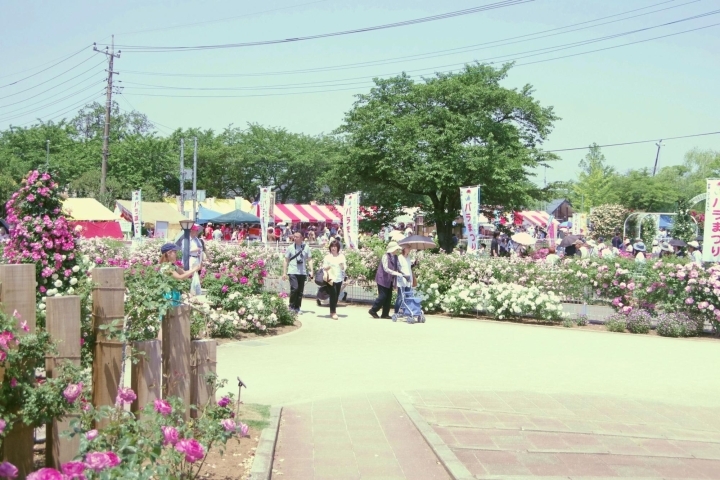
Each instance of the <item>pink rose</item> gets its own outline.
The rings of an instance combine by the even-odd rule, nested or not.
[[[6,461],[0,463],[0,477],[11,478],[16,478],[18,474],[18,469],[12,464]]]
[[[694,303],[694,299],[691,297],[689,299],[688,297],[685,301],[686,304],[690,305]]]
[[[248,435],[249,426],[246,424],[240,423],[240,433],[242,437],[247,437]]]
[[[0,435],[3,433],[6,426],[7,425],[5,420],[4,419],[0,419]]]
[[[84,463],[76,461],[72,461],[66,463],[62,465],[62,473],[70,480],[74,480],[76,479],[81,480],[85,480],[84,473],[86,468]]]
[[[63,480],[63,475],[58,471],[53,468],[43,468],[35,472],[29,474],[26,478],[28,480]]]
[[[223,408],[228,406],[229,405],[231,401],[229,397],[225,396],[226,397],[222,397],[217,403],[218,406]]]
[[[68,402],[72,404],[81,396],[83,387],[83,383],[79,382],[78,384],[69,384],[63,392],[63,395]]]
[[[18,383],[16,378],[12,378],[10,382],[10,386],[13,388],[15,388],[16,387]]]
[[[225,419],[220,422],[223,428],[227,431],[235,431],[237,427],[237,426],[234,420],[230,419]]]
[[[169,445],[167,444],[175,445],[177,442],[179,437],[177,429],[171,426],[162,426],[161,429],[163,433],[164,440],[163,441],[163,445]]]
[[[122,403],[128,404],[132,403],[137,397],[134,391],[131,388],[128,387],[124,388],[119,388],[116,401],[116,403],[124,404]]]
[[[154,400],[154,410],[164,416],[169,415],[172,411],[172,406],[165,400],[159,399]]]
[[[114,452],[92,452],[85,455],[85,465],[89,468],[97,472],[117,466],[120,462],[120,460]]]
[[[90,441],[94,440],[98,435],[98,430],[94,429],[93,430],[89,430],[85,435],[87,440]]]
[[[223,288],[222,286],[221,291],[222,293],[226,293],[228,291],[228,287],[227,285],[223,285]]]
[[[240,283],[243,284],[247,284],[248,282],[248,281],[247,277],[244,277],[244,276],[240,278]]]
[[[193,463],[203,458],[205,454],[203,446],[194,439],[184,439],[177,442],[175,449],[179,452],[185,454],[185,460],[189,463]]]

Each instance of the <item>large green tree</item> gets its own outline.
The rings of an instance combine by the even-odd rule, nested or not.
[[[406,203],[411,196],[427,215],[427,219],[436,224],[441,246],[447,250],[452,250],[452,223],[460,211],[460,186],[482,184],[482,204],[512,208],[521,207],[542,196],[542,191],[531,182],[532,169],[556,157],[542,151],[541,146],[558,118],[551,107],[543,107],[533,97],[533,88],[528,85],[520,89],[509,89],[501,85],[512,65],[507,65],[497,69],[488,65],[467,65],[460,73],[440,74],[417,83],[404,74],[390,79],[377,79],[369,94],[359,95],[352,109],[347,113],[338,133],[344,136],[348,147],[348,155],[340,159],[337,169],[355,190],[383,188],[386,207]]]
[[[615,202],[616,198],[613,187],[616,180],[616,174],[613,168],[608,165],[605,157],[597,144],[593,143],[589,148],[587,155],[580,161],[579,166],[581,170],[578,176],[578,180],[572,186],[572,190],[571,201],[576,210],[581,211],[589,212],[592,207]]]

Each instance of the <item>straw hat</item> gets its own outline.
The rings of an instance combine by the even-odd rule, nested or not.
[[[698,249],[700,246],[698,242],[696,241],[692,241],[687,244],[687,245],[696,249]]]
[[[661,245],[661,249],[664,251],[670,252],[674,252],[674,250],[672,246],[665,242]]]
[[[659,245],[658,240],[653,240],[652,245],[653,246],[657,246]]]
[[[400,245],[395,241],[390,241],[386,249],[386,253],[393,253],[401,249]]]

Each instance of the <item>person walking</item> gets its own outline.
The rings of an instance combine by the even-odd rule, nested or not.
[[[493,257],[498,257],[500,256],[499,247],[498,236],[499,238],[499,233],[500,232],[497,231],[493,232],[490,249],[490,255]]]
[[[190,269],[193,269],[197,267],[197,270],[201,270],[204,257],[205,246],[203,240],[199,238],[200,226],[196,224],[191,227],[189,243],[189,260],[188,264]],[[201,287],[200,276],[197,271],[192,277],[190,292],[190,296],[197,296],[201,295]],[[185,238],[181,238],[178,247],[182,253],[184,250],[184,246]]]
[[[341,245],[337,240],[333,240],[329,246],[329,253],[323,258],[323,270],[327,272],[328,284],[326,290],[330,297],[330,315],[333,320],[338,320],[336,310],[342,284],[344,280],[344,274],[346,269],[347,263],[345,256],[341,252]]]
[[[700,244],[696,241],[690,241],[687,245],[691,260],[697,265],[702,266],[702,254],[700,250]]]
[[[301,306],[304,288],[308,272],[313,272],[313,266],[310,248],[303,243],[303,237],[300,232],[296,232],[293,237],[294,243],[287,248],[285,255],[283,275],[282,279],[287,281],[289,277],[290,291],[289,306],[291,310],[300,313]]]
[[[396,277],[402,276],[398,269],[398,262],[396,254],[401,248],[396,241],[391,241],[386,248],[386,252],[382,257],[376,273],[375,279],[378,290],[378,296],[368,312],[374,318],[379,318],[390,319],[389,313],[392,301],[392,292],[396,282]],[[378,316],[377,312],[382,308],[382,316]]]
[[[413,275],[412,270],[413,262],[410,257],[411,248],[406,245],[402,245],[402,253],[398,257],[398,269],[402,276],[397,277],[397,295],[394,307],[394,313],[397,314],[399,310],[402,299],[402,295],[409,293],[413,286]]]

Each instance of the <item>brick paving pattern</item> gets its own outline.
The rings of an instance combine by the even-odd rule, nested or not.
[[[422,391],[409,393],[413,406],[476,478],[589,478],[720,479],[720,408],[678,407],[668,404],[597,396],[504,392],[455,392]]]
[[[272,479],[305,480],[403,479],[412,480],[450,479],[448,475],[392,393],[339,398],[284,407],[282,415],[273,468]]]

